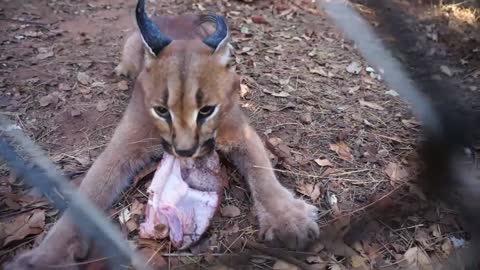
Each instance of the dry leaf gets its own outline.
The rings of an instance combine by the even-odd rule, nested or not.
[[[333,167],[333,164],[327,159],[315,159],[314,162],[318,165],[322,167]]]
[[[412,247],[405,252],[404,256],[405,260],[409,263],[409,266],[415,266],[420,270],[432,270],[434,269],[429,257],[428,256],[425,252],[417,247]]]
[[[144,209],[144,204],[140,203],[139,201],[135,199],[132,204],[130,210],[131,216],[136,215],[140,216],[143,215]]]
[[[433,224],[429,226],[429,228],[431,232],[434,237],[438,238],[442,237],[442,233],[441,233],[439,224]]]
[[[271,147],[275,147],[283,142],[281,138],[275,137],[270,137],[267,142]]]
[[[252,21],[253,22],[257,24],[268,24],[268,22],[264,17],[258,16],[253,16],[251,17]]]
[[[240,209],[238,207],[231,205],[230,205],[223,207],[220,211],[222,216],[225,217],[233,218],[239,216],[241,213]]]
[[[353,156],[351,153],[351,151],[348,145],[347,145],[343,142],[339,142],[335,144],[330,144],[330,150],[335,151],[340,158],[347,161],[353,161]]]
[[[406,178],[407,176],[408,178],[408,173],[403,167],[396,163],[390,162],[385,169],[386,174],[388,175],[390,179],[394,181],[398,181]]]
[[[399,95],[395,90],[391,89],[387,91],[386,90],[385,94],[396,97],[396,96],[400,96]]]
[[[408,128],[412,128],[417,126],[420,124],[414,119],[403,119],[401,120],[402,124],[403,124]]]
[[[421,229],[418,229],[415,233],[414,237],[416,241],[420,243],[424,248],[429,248],[431,247],[430,240],[429,242],[430,237],[429,237],[428,233]]]
[[[346,268],[344,267],[340,264],[336,263],[330,266],[332,267],[329,269],[334,270],[343,270]]]
[[[443,252],[444,252],[446,256],[449,256],[454,250],[453,246],[450,240],[448,239],[444,239],[446,240],[442,243],[441,248]]]
[[[381,106],[375,103],[371,102],[365,101],[361,99],[362,100],[359,100],[360,105],[371,108],[377,110],[383,110],[385,109]]]
[[[246,98],[244,97],[247,96],[250,92],[250,91],[249,87],[245,84],[240,84],[240,95],[242,98]]]
[[[349,94],[353,94],[359,90],[360,88],[360,86],[352,86],[354,87],[349,87],[348,92]]]
[[[139,227],[138,222],[133,219],[129,219],[131,220],[128,220],[125,224],[129,233],[130,232],[137,230]]]
[[[297,186],[297,191],[302,194],[309,197],[312,201],[312,202],[316,202],[321,195],[321,190],[320,183],[315,184],[307,183],[302,183]]]
[[[450,77],[453,76],[453,73],[448,66],[442,65],[440,67],[441,72]]]
[[[350,258],[351,262],[353,268],[357,269],[370,269],[368,268],[367,268],[366,261],[367,261],[366,258],[363,257],[359,255],[355,255]]]
[[[282,92],[272,92],[271,95],[277,97],[286,97],[290,96],[290,94],[284,91],[280,91]]]
[[[305,259],[306,261],[306,262],[310,264],[314,264],[325,263],[320,256],[309,256]]]
[[[4,229],[1,238],[5,238],[3,245],[3,247],[14,241],[23,239],[29,235],[34,235],[43,232],[45,224],[45,210],[35,211],[33,214],[29,213],[20,215],[15,217],[13,221],[8,223],[4,223]]]
[[[97,82],[93,82],[91,85],[91,87],[98,88],[105,88],[106,84],[105,82],[100,81],[96,81]]]
[[[279,261],[276,261],[272,268],[275,270],[299,270],[299,268],[294,265],[293,265],[281,260],[277,260]]]
[[[24,34],[24,36],[29,37],[38,37],[42,36],[42,32],[38,31],[26,31]]]
[[[108,102],[105,100],[100,100],[99,102],[98,100],[96,107],[97,111],[102,112],[107,110],[108,108]]]
[[[315,68],[311,68],[309,69],[310,73],[316,74],[320,75],[324,77],[328,77],[328,73],[322,68],[321,67],[317,67]]]
[[[38,60],[43,60],[54,56],[53,48],[48,48],[40,47],[42,48],[38,48],[38,53],[35,58]]]

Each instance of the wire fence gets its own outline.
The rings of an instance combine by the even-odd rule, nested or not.
[[[123,238],[121,234],[100,210],[81,194],[75,190],[68,180],[57,171],[53,163],[48,159],[46,154],[31,140],[26,136],[16,124],[11,122],[6,118],[0,115],[0,156],[10,167],[13,171],[29,185],[36,188],[58,209],[63,212],[68,209],[71,214],[69,217],[73,219],[78,226],[77,227],[84,236],[94,240],[104,253],[111,269],[120,269],[132,266],[136,269],[150,269],[143,258],[134,252]]]
[[[131,266],[137,269],[150,269],[145,259],[134,252],[123,238],[121,233],[110,223],[109,219],[86,198],[75,190],[64,176],[60,174],[44,152],[31,140],[25,135],[17,125],[0,115],[0,155],[15,173],[20,177],[24,179],[27,184],[36,188],[57,208],[62,211],[68,210],[84,236],[95,240],[108,259],[110,269],[120,269]],[[385,47],[366,21],[346,2],[334,0],[319,0],[318,4],[344,33],[349,38],[354,41],[363,57],[372,65],[381,70],[387,84],[396,90],[404,98],[413,105],[413,109],[419,119],[429,131],[440,133],[444,132],[441,122],[428,97],[422,94],[404,70],[402,66]]]

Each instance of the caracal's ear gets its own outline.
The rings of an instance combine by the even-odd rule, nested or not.
[[[202,15],[200,18],[200,23],[210,22],[215,24],[215,31],[209,36],[203,40],[206,45],[213,49],[213,53],[220,63],[221,64],[227,66],[229,62],[231,55],[232,47],[229,43],[230,39],[230,34],[227,23],[224,17],[219,15]]]
[[[173,41],[170,38],[161,32],[157,25],[148,17],[145,11],[145,0],[138,0],[136,8],[135,13],[137,24],[139,28],[143,42],[150,57],[154,57],[158,56],[161,51]]]

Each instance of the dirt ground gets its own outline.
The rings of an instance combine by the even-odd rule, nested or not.
[[[379,72],[371,68],[356,52],[354,44],[342,37],[311,1],[258,1],[250,4],[238,1],[150,0],[148,5],[150,12],[162,14],[215,11],[226,15],[231,29],[238,73],[243,75],[241,94],[242,106],[271,152],[271,158],[281,182],[318,207],[323,236],[314,249],[306,253],[287,253],[319,269],[394,269],[414,265],[412,269],[435,269],[430,265],[452,254],[468,239],[454,211],[442,204],[428,201],[414,182],[417,164],[415,144],[418,139],[419,125],[395,91],[384,86]],[[124,38],[134,27],[132,15],[135,1],[100,0],[96,1],[2,0],[0,4],[0,114],[9,116],[32,138],[46,150],[59,169],[72,179],[80,179],[107,143],[130,97],[134,81],[114,75],[113,70],[119,59]],[[153,264],[190,265],[194,269],[213,264],[233,262],[247,265],[253,269],[297,269],[267,254],[237,261],[235,255],[247,251],[247,242],[256,240],[257,224],[251,210],[252,204],[244,181],[227,165],[231,179],[222,207],[237,207],[241,213],[218,214],[204,240],[189,252],[177,252],[171,249],[167,241],[157,242],[138,239],[138,224],[142,214],[131,214],[127,220],[118,216],[140,209],[147,200],[144,191],[149,181],[143,181],[124,192],[109,214],[133,244],[147,254]],[[0,264],[37,244],[56,220],[58,212],[22,186],[21,182],[0,163]],[[465,92],[476,93],[479,73],[474,67],[476,39],[460,47],[444,38],[453,32],[441,32],[449,23],[426,17],[417,30],[428,43],[425,48],[435,48],[447,69],[439,67],[438,76],[455,78]]]

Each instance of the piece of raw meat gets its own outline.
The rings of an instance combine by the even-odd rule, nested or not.
[[[140,224],[140,237],[145,238],[162,239],[169,236],[173,246],[179,249],[187,248],[197,241],[207,229],[218,207],[225,181],[221,171],[218,154],[214,153],[199,159],[180,159],[165,153],[155,173],[151,184],[148,189],[149,199],[146,208],[146,215],[144,223]]]

